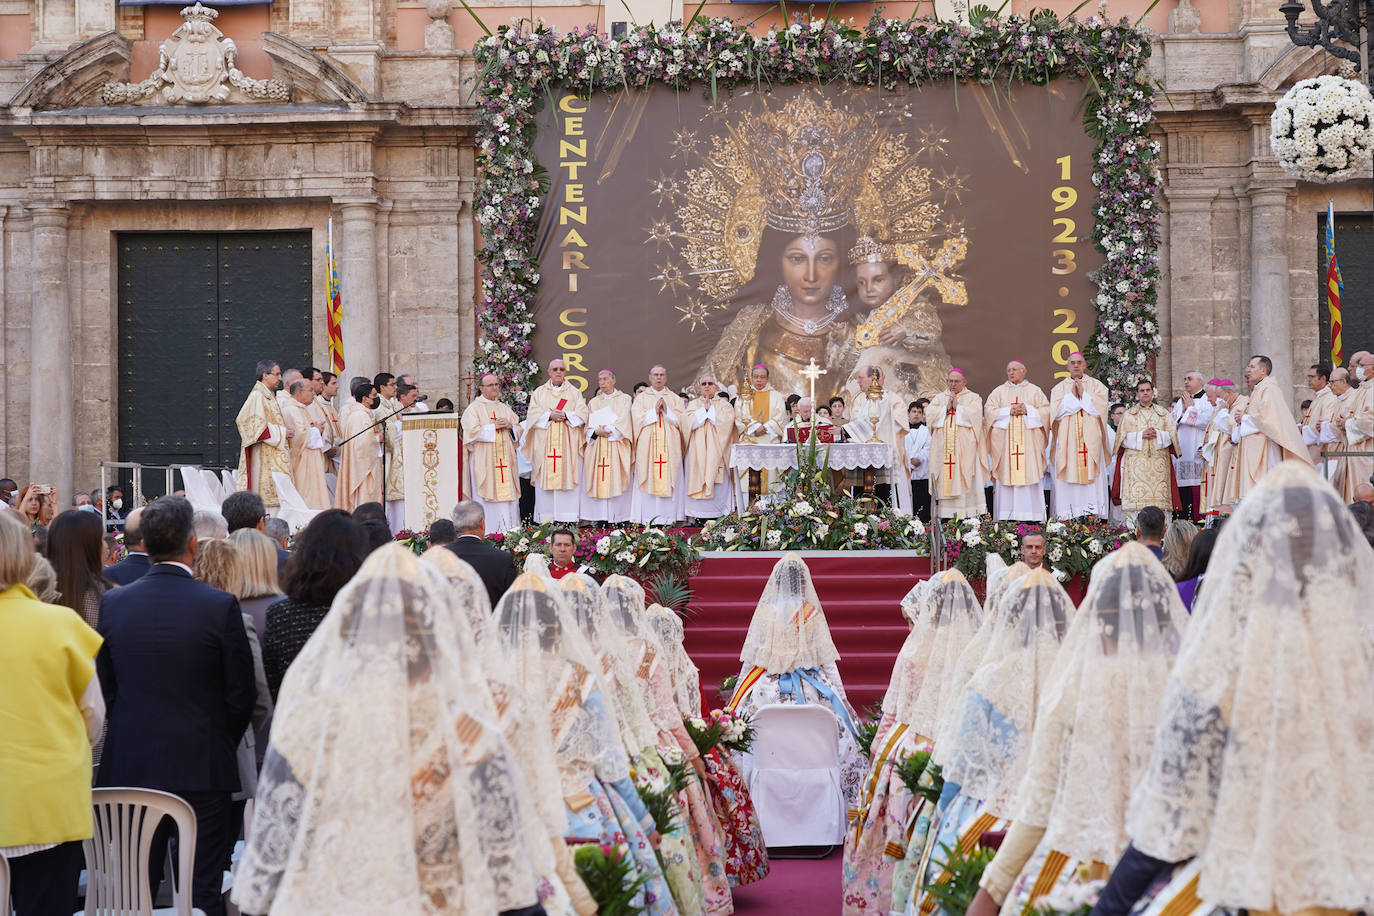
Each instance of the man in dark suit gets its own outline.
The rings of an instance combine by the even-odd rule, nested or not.
[[[124,544],[127,554],[124,558],[104,569],[104,574],[109,580],[117,585],[128,585],[145,575],[151,569],[148,555],[144,547],[140,525],[140,520],[143,510],[139,508],[132,510],[124,521]]]
[[[266,507],[260,495],[252,491],[237,491],[228,496],[222,503],[221,512],[225,519],[230,534],[239,529],[253,529],[265,534],[267,515]],[[279,575],[283,572],[285,563],[290,556],[290,552],[278,546],[277,550]]]
[[[466,500],[456,505],[451,518],[458,533],[457,540],[445,546],[472,566],[486,586],[493,608],[514,581],[517,575],[513,559],[510,553],[495,546],[484,538],[485,522],[484,511],[480,504],[472,500]]]
[[[221,873],[235,839],[231,834],[231,794],[240,789],[235,750],[250,721],[256,698],[253,661],[236,597],[194,580],[191,569],[196,549],[192,506],[186,499],[173,496],[158,499],[144,509],[139,524],[152,565],[147,574],[130,585],[107,592],[101,601],[99,630],[105,641],[97,657],[97,668],[108,709],[106,744],[97,776],[98,786],[131,786],[163,790],[183,797],[196,812],[197,833],[192,890],[193,904],[210,916],[224,915]],[[172,829],[166,821],[155,834],[150,868],[154,888],[160,880],[165,849]]]

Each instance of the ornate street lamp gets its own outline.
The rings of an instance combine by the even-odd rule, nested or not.
[[[1368,54],[1368,28],[1371,0],[1334,0],[1325,4],[1320,0],[1311,0],[1312,7],[1317,16],[1317,22],[1300,31],[1297,19],[1306,9],[1300,0],[1286,0],[1279,8],[1287,22],[1287,34],[1295,45],[1302,47],[1319,46],[1336,57],[1356,63],[1367,81],[1369,80]]]

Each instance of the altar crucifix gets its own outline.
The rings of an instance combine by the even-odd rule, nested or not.
[[[822,375],[827,374],[827,370],[821,368],[812,357],[809,361],[807,366],[800,370],[800,375],[808,379],[809,385],[809,393],[812,403],[815,404],[815,385],[818,378]]]

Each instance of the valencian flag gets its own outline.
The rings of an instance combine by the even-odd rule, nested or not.
[[[343,373],[345,369],[342,330],[342,309],[339,282],[332,241],[332,217],[328,220],[326,250],[327,297],[327,322],[330,363],[330,371],[337,375]]]
[[[1325,248],[1327,300],[1330,323],[1331,358],[1333,366],[1340,366],[1343,360],[1342,344],[1341,295],[1343,286],[1341,274],[1335,251],[1333,202],[1329,200],[1325,236]]]

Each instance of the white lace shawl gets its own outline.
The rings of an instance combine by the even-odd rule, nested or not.
[[[600,675],[601,664],[587,640],[582,636],[558,590],[535,574],[521,574],[498,603],[495,614],[514,677],[529,697],[545,702],[565,798],[585,791],[592,777],[614,782],[630,775],[625,740],[616,721],[611,694]]]
[[[1170,861],[1202,856],[1199,896],[1212,905],[1292,913],[1312,906],[1356,910],[1374,907],[1374,835],[1367,822],[1374,803],[1374,645],[1371,635],[1374,554],[1335,492],[1307,465],[1289,460],[1267,474],[1223,527],[1210,562],[1207,579],[1163,698],[1159,729],[1146,775],[1132,798],[1128,826],[1134,844],[1148,854]]]
[[[700,716],[702,703],[699,670],[685,650],[683,622],[678,613],[655,603],[648,608],[650,626],[655,632],[666,653],[668,665],[671,671],[675,697],[680,712],[684,718]]]
[[[331,610],[292,665],[283,683],[257,796],[256,812],[234,887],[235,904],[249,912],[365,914],[382,911],[467,915],[535,904],[537,868],[526,844],[531,833],[548,844],[538,825],[519,766],[498,724],[470,642],[443,608],[446,582],[405,548],[390,544],[375,551],[335,600]]]
[[[631,758],[636,757],[644,750],[658,745],[658,736],[636,677],[637,654],[624,628],[613,614],[602,590],[586,576],[574,573],[559,579],[559,587],[578,628],[590,643],[600,662],[602,674],[610,691],[620,728],[627,738],[626,746]]]
[[[421,557],[423,561],[433,564],[449,581],[475,582],[480,588],[472,600],[461,602],[462,608],[466,613],[472,634],[479,648],[483,650],[482,659],[497,662],[497,668],[504,649],[497,638],[488,594],[475,570],[455,553],[444,546],[428,548]]]
[[[979,628],[982,615],[976,596],[962,573],[952,568],[929,580],[920,597],[921,611],[898,655],[892,681],[883,701],[883,712],[908,725],[923,737],[932,738],[957,659]]]
[[[800,668],[816,668],[833,663],[839,659],[821,606],[804,559],[794,551],[782,556],[774,568],[753,615],[740,657],[745,670],[758,666],[773,674],[781,674]]]
[[[985,659],[969,681],[953,732],[944,777],[960,786],[966,796],[982,800],[988,812],[1002,818],[1012,818],[1014,795],[1024,774],[1038,703],[1045,693],[1053,663],[1074,608],[1070,598],[1052,574],[1043,568],[1030,571],[1005,593],[1002,600],[1009,618],[993,633]]]
[[[902,599],[900,605],[903,616],[909,627],[913,626],[919,618],[924,606],[925,596],[931,579],[922,579],[915,584]]]
[[[935,741],[931,760],[942,766],[948,761],[949,751],[969,680],[982,663],[995,632],[1011,611],[1010,606],[1003,606],[1002,599],[1008,587],[1017,582],[1031,570],[1023,563],[1018,561],[1009,567],[1002,565],[994,582],[990,577],[979,628],[956,660],[946,688],[942,709],[934,726],[935,734],[927,736]]]
[[[522,567],[522,572],[534,574],[550,582],[554,582],[550,569],[549,559],[547,555],[537,552],[532,552],[527,555]]]
[[[1025,778],[1019,788],[1015,821],[1047,829],[1043,841],[1056,851],[1083,862],[1116,863],[1127,844],[1126,813],[1132,788],[1143,774],[1153,745],[1163,689],[1189,620],[1173,579],[1149,550],[1135,541],[1097,562],[1090,588],[1061,646],[1046,694],[1037,713]]]

